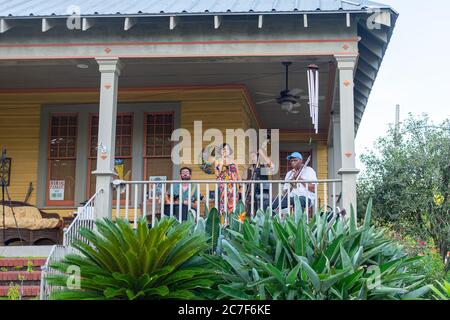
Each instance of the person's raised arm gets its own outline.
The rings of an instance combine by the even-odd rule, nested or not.
[[[274,165],[272,160],[267,155],[262,148],[261,150],[260,148],[259,153],[260,157],[264,160],[263,164],[266,164],[268,168],[273,169]]]

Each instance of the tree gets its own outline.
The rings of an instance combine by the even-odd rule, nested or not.
[[[449,193],[450,171],[450,122],[448,118],[438,126],[432,123],[426,114],[416,117],[410,114],[397,133],[394,127],[389,130],[387,135],[378,139],[375,145],[375,150],[363,155],[361,159],[366,168],[365,172],[361,175],[358,181],[359,212],[364,212],[364,206],[369,198],[373,199],[374,214],[386,222],[390,222],[415,235],[425,238],[432,238],[441,256],[444,260],[450,248],[450,210]]]

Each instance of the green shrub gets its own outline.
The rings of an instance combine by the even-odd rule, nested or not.
[[[360,299],[415,299],[425,294],[431,288],[423,285],[424,277],[413,272],[413,264],[421,257],[409,258],[403,250],[391,240],[385,237],[384,231],[370,225],[371,215],[371,202],[369,202],[363,225],[358,226],[352,213],[348,222],[335,217],[329,221],[327,217],[317,214],[308,222],[297,198],[295,202],[296,207],[295,214],[282,219],[278,216],[272,217],[271,212],[258,211],[255,219],[246,220],[242,223],[237,218],[240,212],[236,212],[229,227],[224,230],[218,246],[218,255],[206,258],[220,270],[224,284],[218,285],[222,295],[218,298],[245,299],[289,299],[312,300],[335,299],[339,300]]]
[[[56,286],[62,286],[62,289],[54,292],[50,298],[55,299],[195,299],[210,298],[215,295],[211,288],[215,283],[216,277],[200,255],[207,247],[205,236],[199,233],[191,234],[192,223],[179,224],[174,218],[164,218],[149,229],[145,219],[139,220],[136,231],[126,220],[119,220],[115,223],[107,219],[96,221],[96,232],[82,228],[81,233],[90,243],[77,242],[73,244],[81,253],[68,255],[61,261],[50,266],[64,273],[60,275],[48,276],[49,283]],[[74,288],[69,284],[73,281],[70,274],[64,274],[70,266],[78,266],[80,271],[80,288]]]
[[[21,286],[17,284],[10,283],[10,284],[7,291],[7,296],[9,300],[21,300],[22,297],[21,292]]]
[[[440,281],[446,278],[445,265],[432,238],[425,241],[409,235],[407,228],[402,228],[401,231],[396,231],[397,227],[383,222],[378,224],[386,230],[387,236],[397,242],[410,257],[419,256],[423,258],[414,263],[413,269],[416,273],[424,275],[426,283],[433,283],[436,281]]]

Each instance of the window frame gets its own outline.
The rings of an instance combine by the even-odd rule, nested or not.
[[[48,121],[47,130],[47,155],[46,159],[47,163],[46,188],[45,193],[45,202],[46,206],[74,206],[75,202],[76,194],[76,167],[78,159],[77,160],[78,137],[79,132],[78,128],[79,124],[79,114],[75,112],[50,112]],[[50,182],[51,172],[51,161],[54,160],[75,160],[74,189],[74,200],[50,200],[49,193]],[[50,144],[52,136],[51,134],[53,117],[63,117],[61,116],[70,117],[76,117],[75,136],[74,157],[58,158],[52,158],[51,153],[51,144]]]
[[[144,126],[144,134],[143,157],[143,169],[144,181],[148,180],[148,163],[149,159],[169,159],[171,167],[170,170],[172,174],[172,178],[166,180],[173,180],[173,164],[171,160],[171,155],[167,156],[149,156],[147,153],[147,144],[148,130],[147,119],[149,115],[172,115],[172,130],[171,135],[175,127],[175,117],[176,115],[174,111],[164,111],[150,112],[146,111],[144,114],[144,120],[143,118]],[[174,145],[173,141],[171,141],[171,151]]]

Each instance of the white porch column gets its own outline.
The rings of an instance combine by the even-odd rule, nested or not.
[[[96,218],[112,218],[112,200],[113,193],[112,182],[116,175],[114,171],[115,147],[116,126],[117,104],[118,80],[122,67],[119,58],[97,58],[96,60],[99,65],[99,70],[101,74],[99,113],[99,117],[97,163],[97,168],[93,173],[96,177],[96,191],[103,189],[103,192],[95,204],[95,214]]]
[[[354,114],[354,76],[357,58],[357,55],[336,55],[337,65],[339,73],[340,107],[339,118],[340,116],[340,143],[341,147],[340,151],[341,167],[338,172],[342,177],[342,206],[350,215],[350,206],[352,205],[356,212],[356,178],[359,171],[356,167],[355,158],[355,137]]]
[[[341,143],[340,116],[337,110],[332,115],[332,124],[333,128],[332,132],[333,136],[332,135],[333,143],[333,153],[328,156],[333,158],[332,159],[334,165],[332,174],[333,174],[332,178],[337,180],[340,176],[337,171],[342,168],[341,149]],[[335,187],[336,191],[336,200],[337,200],[342,191],[342,186],[337,183]],[[336,202],[336,206],[342,208],[342,198],[340,201]]]

